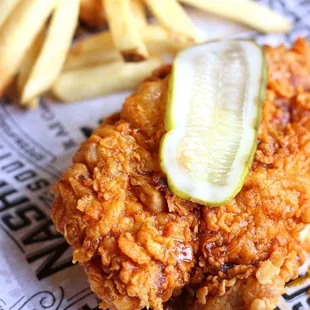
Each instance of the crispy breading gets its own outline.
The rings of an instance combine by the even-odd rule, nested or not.
[[[259,131],[258,149],[249,175],[240,193],[226,206],[211,208],[180,199],[169,191],[165,176],[160,170],[158,152],[160,140],[165,132],[164,119],[170,67],[163,67],[141,85],[135,93],[126,100],[121,113],[108,118],[79,149],[73,160],[73,166],[67,170],[56,185],[54,190],[56,198],[51,210],[51,215],[57,227],[74,249],[74,260],[81,264],[88,276],[92,290],[100,297],[102,308],[132,310],[150,307],[156,310],[176,307],[165,303],[172,295],[174,300],[185,298],[183,305],[186,309],[273,309],[284,290],[285,283],[297,276],[299,267],[306,259],[300,233],[310,221],[310,52],[307,42],[299,38],[291,49],[266,47],[269,69],[267,97],[263,109],[263,118]]]
[[[303,245],[299,238],[300,232],[310,220],[310,82],[310,49],[306,41],[298,39],[290,51],[282,46],[276,48],[266,47],[269,68],[267,97],[263,107],[263,119],[259,129],[258,147],[251,171],[241,191],[231,203],[219,208],[203,208],[199,229],[200,253],[191,281],[206,288],[205,305],[196,302],[194,309],[274,309],[284,289],[285,283],[298,276],[298,268],[304,261]],[[234,287],[229,288],[227,280],[235,279]],[[238,289],[234,290],[235,285]]]

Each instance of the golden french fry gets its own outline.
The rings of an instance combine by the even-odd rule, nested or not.
[[[186,40],[187,41],[177,40],[179,39],[171,36],[170,32],[169,32],[161,26],[153,26],[149,26],[140,30],[144,41],[148,49],[152,55],[159,55],[163,53],[175,53],[186,48],[192,46],[193,42]]]
[[[249,0],[221,1],[199,0],[178,0],[184,3],[198,8],[206,11],[223,17],[229,19],[242,23],[260,31],[265,33],[274,32],[284,33],[289,31],[291,29],[292,25],[288,19],[265,6],[253,1]]]
[[[181,41],[176,38],[172,37],[168,31],[163,28],[159,26],[151,26],[142,30],[142,34],[145,43],[151,55],[159,55],[171,53],[169,54],[175,54],[180,51],[191,46],[194,43],[190,41]]]
[[[121,60],[121,56],[113,44],[111,34],[108,30],[88,37],[76,43],[70,51],[63,71],[68,71],[78,69],[83,67],[97,65]],[[175,54],[177,52],[191,45],[189,41],[180,41],[171,37],[169,33],[161,26],[150,25],[141,29],[140,32],[143,40],[148,50],[151,55],[159,55],[165,53]]]
[[[33,109],[37,108],[37,105],[38,107],[40,101],[40,97],[33,97],[33,98],[23,104],[23,108],[24,107],[28,109]]]
[[[112,36],[110,31],[102,31],[104,32],[99,32],[95,34],[89,35],[86,37],[73,43],[73,44],[70,50],[70,54],[71,54],[79,56],[81,54],[95,50],[100,50],[114,46]]]
[[[101,63],[107,63],[116,61],[120,61],[122,58],[118,50],[114,46],[112,39],[111,33],[109,31],[105,31],[86,37],[85,39],[81,40],[74,44],[69,53],[67,57],[65,65],[63,70],[66,71],[81,68],[87,66],[95,65]]]
[[[31,45],[36,36],[52,11],[57,1],[55,0],[26,0],[19,3],[14,11],[14,16],[10,16],[7,21],[0,30],[0,97],[6,88],[12,80],[17,71],[25,53]]]
[[[20,0],[1,0],[0,3],[0,27],[1,27],[14,9]]]
[[[81,21],[87,25],[91,27],[100,27],[106,25],[106,21],[105,14],[104,10],[102,6],[102,2],[99,0],[80,0],[80,14],[79,16]]]
[[[22,93],[25,85],[29,77],[30,73],[41,50],[44,40],[46,32],[46,27],[44,26],[35,39],[32,45],[27,51],[24,56],[21,65],[18,67],[20,68],[17,77],[16,81],[17,85],[17,90],[19,94],[20,97]],[[21,104],[21,102],[19,99],[19,103]]]
[[[198,31],[192,22],[190,18],[180,4],[175,0],[144,0],[154,15],[164,27],[170,31],[177,37],[184,40],[190,40],[198,43],[201,39],[199,35]]]
[[[132,13],[134,16],[134,17],[136,24],[138,27],[140,29],[147,26],[147,21],[145,8],[143,3],[142,0],[131,0],[131,5]]]
[[[32,98],[40,95],[50,88],[60,73],[63,66],[71,44],[78,21],[79,7],[79,0],[58,0],[58,3],[52,16],[50,24],[47,31],[45,40],[39,55],[30,73],[27,81],[25,84],[21,97],[21,102],[27,102]]]
[[[135,87],[151,74],[151,72],[161,64],[160,59],[152,59],[136,63],[125,63],[121,61],[104,65],[67,72],[63,72],[52,87],[52,93],[57,97],[66,102],[79,101],[95,97],[106,95],[115,92],[134,89]]]
[[[147,50],[141,38],[133,13],[132,13],[130,0],[102,0],[105,8],[106,15],[114,43],[116,47],[122,55],[125,61],[140,61],[147,58],[148,54]]]

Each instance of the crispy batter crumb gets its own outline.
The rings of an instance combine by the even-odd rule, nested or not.
[[[228,204],[215,209],[179,199],[169,191],[165,177],[159,167],[158,152],[159,142],[165,132],[164,116],[170,68],[166,67],[158,71],[140,86],[136,92],[127,99],[120,114],[107,119],[80,148],[73,160],[73,166],[66,171],[55,187],[56,199],[51,210],[51,215],[57,227],[74,249],[74,259],[82,265],[88,276],[92,290],[100,297],[102,308],[133,310],[145,307],[161,310],[168,299],[177,300],[181,291],[188,297],[183,305],[187,309],[273,309],[284,292],[285,283],[298,276],[298,268],[304,261],[304,247],[299,235],[310,221],[310,50],[306,40],[298,39],[290,50],[281,46],[276,48],[266,47],[269,70],[267,96],[263,108],[263,119],[259,130],[258,147],[251,171],[240,193]]]

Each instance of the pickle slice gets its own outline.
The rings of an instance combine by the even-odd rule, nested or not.
[[[226,40],[206,43],[192,47],[179,53],[174,62],[170,82],[168,100],[165,117],[165,124],[167,132],[161,140],[160,153],[161,168],[167,175],[170,190],[180,197],[186,199],[212,206],[222,205],[233,199],[242,187],[251,166],[257,146],[257,132],[261,120],[262,106],[264,101],[267,77],[267,66],[263,49],[254,42],[245,40]]]

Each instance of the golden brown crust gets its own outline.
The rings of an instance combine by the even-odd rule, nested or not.
[[[195,303],[198,309],[211,309],[217,303],[225,303],[219,309],[230,309],[231,300],[239,300],[241,309],[275,309],[278,299],[284,291],[284,284],[298,275],[298,268],[304,260],[303,245],[300,241],[300,232],[310,220],[310,190],[309,186],[310,168],[310,92],[310,50],[306,40],[298,39],[290,51],[281,46],[277,48],[266,47],[269,69],[267,97],[263,107],[263,119],[259,130],[258,147],[252,168],[242,190],[232,202],[220,208],[204,208],[200,223],[200,244],[201,252],[198,265],[191,280],[204,286],[207,297],[205,305]],[[232,289],[227,284],[227,280],[236,281]],[[234,291],[234,297],[226,297]],[[234,290],[235,285],[239,286],[238,291]]]
[[[50,212],[57,227],[74,249],[74,259],[83,266],[88,276],[92,290],[102,299],[101,307],[115,309],[140,309],[146,306],[155,309],[163,309],[163,303],[172,296],[180,294],[183,287],[188,287],[187,309],[273,309],[284,290],[284,283],[297,276],[298,268],[304,260],[303,246],[300,237],[300,232],[310,221],[310,131],[310,53],[308,44],[300,38],[289,51],[283,47],[266,48],[269,65],[269,74],[267,98],[263,108],[263,119],[259,132],[258,150],[250,173],[241,191],[234,200],[225,206],[217,208],[204,207],[178,198],[170,192],[159,166],[158,151],[160,140],[164,133],[164,116],[170,68],[163,68],[142,84],[134,94],[127,99],[121,112],[107,119],[80,148],[73,160],[73,166],[66,171],[55,187],[56,199]]]
[[[139,129],[128,120],[136,115],[131,110],[132,101],[150,110],[144,110],[143,115],[151,117],[148,113],[158,114],[156,120],[163,117],[166,92],[168,80],[160,81],[146,82],[134,95],[128,99],[121,114],[121,119],[116,115],[97,128],[92,135],[81,147],[73,159],[74,165],[66,171],[56,187],[57,197],[52,209],[51,213],[59,231],[64,234],[67,240],[74,248],[74,260],[81,263],[89,277],[92,288],[102,300],[101,307],[116,309],[126,309],[120,305],[126,302],[128,309],[138,309],[146,306],[161,310],[162,302],[170,298],[174,290],[182,288],[189,280],[189,272],[195,263],[194,254],[196,247],[194,232],[198,225],[199,207],[187,201],[186,206],[170,193],[158,164],[157,152],[160,135],[164,132],[162,120],[156,127],[157,134],[152,135],[145,118]],[[162,105],[162,108],[155,111],[156,105]]]

